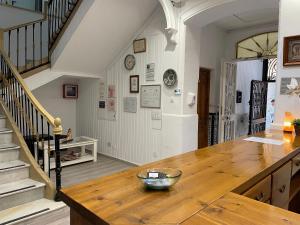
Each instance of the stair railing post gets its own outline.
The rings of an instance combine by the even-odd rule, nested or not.
[[[61,189],[61,170],[62,172],[61,163],[61,158],[60,145],[60,141],[62,133],[61,119],[60,118],[56,118],[54,122],[55,126],[53,129],[54,136],[55,142],[55,163],[56,181],[56,193],[55,200],[58,201],[59,201],[59,192]]]

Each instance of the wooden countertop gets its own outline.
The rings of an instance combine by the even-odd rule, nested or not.
[[[229,192],[241,193],[278,168],[300,152],[300,138],[289,134],[285,135],[274,131],[273,133],[260,135],[270,138],[285,140],[285,144],[279,146],[245,141],[241,139],[187,153],[132,169],[109,176],[97,179],[68,188],[64,188],[61,192],[61,197],[65,202],[93,224],[116,224],[120,225],[153,224],[162,224],[166,225],[177,224],[196,224],[188,221],[189,217],[193,221],[193,216],[200,217],[205,221],[208,216],[200,213],[214,206],[213,203],[218,200],[223,203],[228,196],[230,202],[234,195]],[[135,175],[141,170],[155,167],[169,167],[181,169],[183,174],[178,183],[168,191],[149,191],[144,189]],[[268,206],[270,210],[266,212],[256,211],[258,216],[279,215],[282,211],[292,218],[297,218],[300,225],[300,215]],[[248,207],[267,207],[261,203],[246,199],[245,201],[252,203]],[[211,224],[219,224],[213,221]],[[210,224],[203,222],[198,224]]]

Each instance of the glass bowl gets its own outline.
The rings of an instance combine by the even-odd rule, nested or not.
[[[141,171],[137,176],[146,188],[158,190],[168,189],[176,183],[177,183],[180,178],[182,174],[182,171],[176,169],[168,168],[163,168],[157,169],[159,168],[149,169]]]

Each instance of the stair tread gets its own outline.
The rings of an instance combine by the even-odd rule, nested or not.
[[[0,165],[0,173],[3,172],[4,172],[8,171],[22,168],[26,168],[30,166],[30,165],[22,161],[18,160],[13,160],[15,161],[1,162]]]
[[[13,149],[17,149],[21,147],[13,143],[8,143],[10,144],[0,144],[0,151],[5,150]]]
[[[40,188],[45,186],[45,184],[35,181],[31,179],[23,179],[21,180],[20,180],[4,184],[0,185],[0,201],[1,199],[1,198],[9,196],[14,194],[23,192]]]
[[[27,203],[11,208],[1,211],[0,212],[0,224],[5,223],[9,221],[13,221],[19,218],[26,217],[26,218],[18,220],[14,223],[9,223],[9,225],[13,225],[13,224],[22,222],[23,221],[43,214],[46,213],[66,207],[66,205],[62,202],[57,202],[43,198],[38,200]],[[45,209],[50,209],[47,211],[34,215],[32,215]],[[27,217],[30,215],[31,215],[33,216]]]
[[[3,133],[12,133],[13,131],[11,129],[5,128],[0,128],[0,134]]]

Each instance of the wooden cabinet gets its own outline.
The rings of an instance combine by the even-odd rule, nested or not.
[[[251,188],[246,192],[243,195],[250,198],[258,201],[267,203],[270,201],[271,197],[271,193],[272,179],[271,175],[269,176]]]
[[[290,190],[291,172],[292,166],[292,162],[290,161],[276,171],[272,174],[272,195],[271,204],[278,207],[286,209],[288,209],[289,197]]]
[[[300,169],[300,155],[296,156],[293,160],[292,158],[292,176],[294,176]]]

